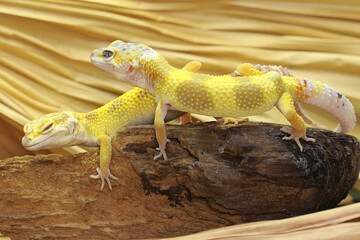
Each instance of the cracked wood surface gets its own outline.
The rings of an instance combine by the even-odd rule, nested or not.
[[[284,134],[279,131],[281,125],[248,122],[237,126],[225,126],[214,123],[194,123],[183,126],[167,125],[168,135],[171,141],[167,147],[169,161],[153,161],[156,144],[153,126],[131,127],[113,137],[113,154],[111,166],[112,173],[120,179],[112,182],[114,191],[99,191],[100,182],[89,177],[98,165],[99,154],[98,150],[69,156],[54,155],[23,156],[0,160],[0,231],[13,239],[26,239],[30,238],[43,239],[107,239],[154,238],[178,236],[239,223],[284,218],[300,215],[334,207],[345,197],[358,176],[360,156],[359,143],[355,137],[317,129],[308,128],[308,136],[317,139],[315,143],[303,142],[304,152],[300,153],[295,143],[281,140]]]

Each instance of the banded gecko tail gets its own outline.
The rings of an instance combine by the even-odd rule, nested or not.
[[[249,63],[245,63],[238,66],[236,71],[231,76],[238,76],[261,75],[271,71],[276,71],[281,75],[286,85],[287,91],[291,94],[294,101],[296,112],[302,117],[304,121],[316,127],[324,128],[325,127],[317,123],[304,113],[300,105],[301,102],[316,106],[330,113],[338,120],[339,124],[334,131],[340,133],[346,133],[351,131],[354,127],[356,123],[356,117],[354,107],[345,96],[326,84],[316,81],[303,78],[304,79],[295,78],[291,71],[284,67],[271,65],[263,65],[257,64],[255,66]]]
[[[345,96],[326,84],[317,81],[313,81],[308,79],[303,78],[303,79],[288,77],[282,77],[286,84],[289,92],[293,97],[295,101],[312,105],[320,108],[330,113],[337,119],[339,123],[337,127],[334,131],[340,133],[347,133],[351,131],[355,126],[356,122],[356,116],[355,111],[353,106],[350,102]]]

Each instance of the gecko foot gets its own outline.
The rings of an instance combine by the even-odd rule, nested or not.
[[[315,142],[315,139],[313,138],[308,138],[304,133],[304,136],[298,137],[296,136],[299,135],[299,134],[295,128],[288,126],[284,126],[279,130],[281,131],[290,134],[290,136],[285,136],[281,139],[284,140],[294,140],[297,144],[301,152],[303,151],[303,148],[299,140],[301,138],[305,140],[306,141]]]
[[[162,150],[160,149],[162,148],[158,147],[155,149],[158,151],[160,151],[160,153],[156,155],[153,159],[154,160],[155,160],[161,157],[162,155],[164,158],[164,160],[168,160],[167,155],[165,151],[166,150]],[[166,142],[169,143],[172,141],[168,139],[167,140],[166,138]]]
[[[164,159],[164,160],[168,160],[167,155],[165,151],[160,150],[160,153],[155,156],[153,160],[155,160],[161,157],[162,155]],[[159,150],[158,147],[157,150]]]
[[[98,173],[97,175],[90,175],[91,178],[96,179],[101,179],[101,185],[100,190],[101,192],[104,188],[105,184],[105,179],[108,185],[110,190],[112,190],[112,186],[110,181],[110,177],[111,178],[115,180],[118,180],[118,178],[112,175],[109,169],[107,173],[101,173],[101,170],[98,168],[96,169]]]
[[[156,160],[162,156],[163,156],[164,160],[168,160],[167,155],[165,151],[166,150],[161,150],[160,147],[157,147],[156,150],[159,151],[160,151],[160,153],[156,155],[153,159],[154,160]],[[167,138],[167,142],[170,142],[169,138],[168,140]]]
[[[236,119],[231,117],[215,117],[215,119],[216,119],[218,123],[223,123],[225,125],[232,124],[236,125],[242,122],[245,122],[250,120],[247,118]]]

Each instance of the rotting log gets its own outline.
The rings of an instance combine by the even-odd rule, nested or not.
[[[316,142],[302,142],[305,151],[300,152],[295,142],[281,140],[285,133],[280,132],[280,125],[248,122],[235,126],[226,126],[214,123],[194,123],[181,126],[167,125],[168,136],[171,141],[167,146],[169,161],[153,161],[156,151],[157,144],[152,126],[131,127],[117,134],[112,140],[113,152],[111,167],[112,172],[119,180],[112,180],[113,190],[99,191],[100,181],[89,178],[98,165],[99,150],[71,156],[51,155],[25,156],[0,160],[0,231],[13,239],[26,239],[30,238],[43,239],[132,239],[179,236],[214,228],[246,222],[284,218],[300,215],[334,207],[345,197],[358,176],[360,162],[360,146],[358,140],[354,137],[323,130],[308,128],[308,136],[315,138]]]

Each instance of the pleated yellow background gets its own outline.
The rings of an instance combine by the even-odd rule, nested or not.
[[[265,64],[283,65],[291,69],[296,76],[323,81],[347,96],[353,104],[359,120],[360,104],[360,8],[359,0],[320,0],[316,1],[306,0],[267,0],[259,1],[251,0],[235,1],[229,0],[189,1],[71,0],[36,1],[26,0],[0,0],[0,159],[16,155],[30,154],[21,147],[22,126],[28,121],[47,113],[65,110],[86,112],[105,104],[131,88],[90,63],[89,56],[92,49],[106,46],[114,40],[119,39],[125,41],[145,43],[159,51],[172,64],[179,67],[192,60],[200,60],[203,64],[202,72],[220,74],[232,72],[238,64],[245,62]],[[322,124],[334,129],[337,124],[332,117],[315,108],[306,107],[307,113]],[[263,121],[287,124],[286,119],[275,109],[261,115],[249,117],[254,121]],[[340,233],[352,233],[354,228],[348,223],[345,228],[339,229]],[[312,236],[327,236],[326,230],[319,229],[320,233],[306,232]],[[360,137],[360,128],[358,124],[350,134]],[[339,219],[346,222],[348,212],[340,212]],[[317,217],[311,217],[305,221],[316,223]],[[216,233],[222,236],[229,234],[224,230]],[[359,214],[357,205],[350,212]],[[79,148],[71,148],[70,152],[83,151]],[[283,226],[293,226],[291,222],[284,222]],[[203,121],[211,118],[196,116]],[[258,224],[255,228],[260,229],[265,225]],[[275,233],[265,233],[270,237]],[[286,239],[292,239],[288,234]]]
[[[22,127],[26,122],[49,112],[66,110],[86,112],[98,107],[132,88],[90,64],[89,54],[92,49],[105,46],[117,39],[148,44],[160,52],[174,65],[180,67],[190,60],[200,60],[203,64],[202,72],[220,74],[232,72],[238,64],[245,62],[288,66],[296,76],[319,80],[327,83],[347,96],[354,105],[357,112],[360,112],[360,39],[360,10],[357,1],[291,1],[223,1],[219,0],[207,1],[136,1],[94,0],[72,1],[68,0],[40,1],[26,1],[0,0],[0,7],[0,135],[0,158],[28,153],[21,148]],[[288,123],[276,109],[261,115],[251,117],[250,120],[280,123]],[[337,124],[329,115],[310,107],[309,114],[324,125],[334,128]],[[360,129],[358,125],[350,134],[360,137]],[[202,120],[210,120],[211,118],[198,117]],[[78,147],[71,152],[81,151]]]

